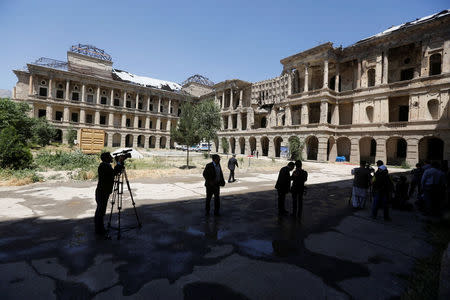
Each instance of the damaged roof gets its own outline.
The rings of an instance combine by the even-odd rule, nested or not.
[[[148,77],[136,75],[123,70],[113,69],[112,73],[113,75],[113,79],[117,80],[131,83],[139,85],[146,87],[150,87],[172,91],[180,91],[182,87],[178,83],[156,79]]]

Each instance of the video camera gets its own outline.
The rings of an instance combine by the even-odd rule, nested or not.
[[[124,161],[128,158],[131,158],[131,153],[129,153],[133,150],[131,149],[126,149],[122,151],[117,153],[113,153],[114,158],[116,161],[116,163],[119,159],[119,158],[123,157],[123,161]]]

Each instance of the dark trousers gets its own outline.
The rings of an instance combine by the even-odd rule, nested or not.
[[[389,219],[389,211],[388,198],[386,194],[382,193],[374,193],[373,197],[372,210],[372,217],[375,218],[377,217],[378,209],[383,206],[384,214],[384,219]]]
[[[96,189],[96,195],[95,193],[96,198],[97,206],[95,213],[95,217],[94,219],[95,225],[95,229],[96,233],[100,233],[100,234],[105,232],[104,223],[104,217],[106,213],[106,211],[108,199],[110,195],[109,193],[105,193],[98,189]]]
[[[282,213],[286,211],[285,208],[285,198],[287,193],[286,192],[281,190],[277,190],[278,194],[278,209],[279,213]]]
[[[298,216],[296,217],[300,218],[302,217],[303,203],[303,190],[300,191],[292,192],[293,208],[293,213],[292,211],[293,216]]]
[[[210,204],[212,196],[214,195],[214,213],[217,214],[219,213],[220,209],[220,188],[218,185],[213,187],[207,186],[206,189],[206,203],[205,207],[206,213],[209,213],[210,209]]]
[[[230,168],[230,173],[228,181],[229,182],[235,181],[234,175],[235,171],[234,169],[231,170]]]

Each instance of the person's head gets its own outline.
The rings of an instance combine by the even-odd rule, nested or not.
[[[364,168],[365,166],[366,168],[366,161],[362,160],[360,162],[360,167]]]
[[[289,162],[288,165],[287,165],[290,170],[293,170],[295,166],[295,163],[293,162]]]
[[[376,163],[377,167],[379,167],[385,164],[383,162],[382,160],[378,160]]]
[[[211,157],[213,162],[215,162],[217,165],[220,161],[220,156],[216,154],[213,154]]]
[[[110,153],[111,152],[105,152],[103,153],[102,153],[100,157],[102,162],[109,163],[111,163],[113,159]]]
[[[421,168],[423,164],[420,162],[416,164],[416,168],[420,169]]]
[[[295,162],[295,166],[297,169],[301,169],[302,167],[302,161],[300,160],[296,160]]]
[[[232,157],[235,158],[236,156],[236,154],[233,154]]]

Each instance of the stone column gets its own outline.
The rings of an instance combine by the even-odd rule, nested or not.
[[[237,128],[238,130],[242,130],[242,113],[240,112],[238,112],[237,117]]]
[[[231,87],[230,92],[230,103],[229,107],[230,111],[233,110],[233,97],[234,99],[233,94],[233,90]]]
[[[138,144],[137,141],[138,143],[138,135],[133,135],[133,141],[132,146],[133,148],[137,148]]]
[[[360,161],[359,144],[359,139],[357,138],[352,138],[351,141],[350,160],[350,162],[357,163],[361,162]]]
[[[382,83],[383,71],[383,61],[382,54],[378,54],[376,57],[375,76],[375,85],[377,86],[381,84]]]
[[[285,108],[285,126],[291,126],[292,124],[291,107],[292,106],[288,105]]]
[[[96,99],[96,103],[97,105],[101,104],[100,99],[100,91],[101,93],[100,89],[100,85],[98,85],[97,88]]]
[[[160,95],[158,98],[158,103],[157,112],[160,113],[161,113],[161,104],[162,98]],[[158,128],[159,130],[159,127]]]
[[[138,115],[134,115],[133,118],[134,118],[133,120],[134,124],[133,122],[133,128],[137,129],[138,127],[139,118]]]
[[[136,93],[135,109],[138,109],[139,107],[139,95],[140,94]]]
[[[383,138],[376,138],[376,154],[375,161],[382,160],[385,164],[387,163],[386,158],[386,140]]]
[[[329,74],[328,65],[328,59],[326,59],[324,60],[324,64],[323,81],[323,89],[328,88],[329,85],[328,80],[329,82],[328,77],[328,72]]]
[[[99,125],[100,123],[100,113],[99,111],[95,111],[95,125]]]
[[[318,137],[318,148],[317,161],[323,162],[327,161],[327,146],[328,138],[326,137]]]
[[[83,82],[82,86],[81,101],[79,102],[84,102],[86,101],[85,97],[85,93],[86,87],[84,83]]]
[[[415,164],[419,161],[419,144],[418,146],[419,141],[418,139],[412,138],[411,139],[407,139],[407,150],[406,161],[411,167],[416,165]]]
[[[287,90],[288,88],[287,93],[288,95],[292,95],[292,78],[291,71],[289,71],[289,73],[287,75],[287,81],[288,85]]]
[[[52,121],[53,111],[52,107],[51,105],[47,105],[46,110],[46,118],[48,121]]]
[[[336,63],[336,68],[335,85],[335,92],[339,92],[339,88],[340,76],[339,63]]]
[[[145,123],[145,129],[149,129],[150,127],[150,117],[148,116],[146,116]]]
[[[112,133],[108,133],[107,143],[107,147],[112,147],[113,145],[113,133],[111,132]]]
[[[114,114],[110,112],[108,118],[108,126],[110,127],[114,127]]]
[[[110,106],[114,106],[114,89],[111,89],[110,98]]]
[[[356,87],[357,89],[361,88],[361,61],[358,57],[357,62],[357,70],[356,83]]]
[[[383,57],[382,78],[382,82],[383,84],[387,84],[388,82],[388,49],[386,49],[383,53]]]
[[[122,114],[121,127],[122,128],[126,128],[126,122],[127,116],[126,114]]]
[[[149,95],[147,96],[146,109],[145,107],[146,111],[150,111],[150,106],[151,96]]]
[[[337,102],[334,107],[333,116],[333,125],[339,125],[339,105]]]
[[[277,125],[277,115],[276,108],[274,107],[272,107],[270,114],[270,116],[268,121],[268,125],[269,129],[271,127],[276,127]]]
[[[309,124],[309,107],[307,103],[303,103],[301,106],[301,124]]]
[[[126,134],[121,134],[121,136],[120,147],[122,148],[126,146]]]
[[[149,136],[144,136],[144,148],[147,149],[149,148]]]
[[[222,94],[222,110],[226,109],[225,108],[225,89]]]
[[[233,127],[232,116],[230,113],[228,116],[228,129],[232,129]]]
[[[155,136],[155,149],[160,149],[160,138],[162,137],[158,136]]]
[[[86,114],[84,109],[80,109],[80,123],[83,124],[86,122]]]
[[[309,65],[305,64],[305,73],[304,88],[304,92],[307,92],[309,88],[309,81],[308,66]]]
[[[70,111],[69,107],[64,107],[63,120],[65,122],[69,122],[70,118],[69,120]]]
[[[53,95],[53,79],[51,78],[49,78],[49,85],[48,94],[47,98],[54,98]]]
[[[251,130],[251,127],[254,122],[254,112],[252,108],[248,108],[247,111],[247,123],[246,121],[247,128],[245,129],[250,130]]]
[[[221,130],[224,130],[224,117],[222,114],[220,117],[221,126]]]
[[[168,101],[168,114],[171,114],[171,111],[172,103],[170,98]]]
[[[33,79],[33,74],[30,74],[29,81],[29,95],[33,95],[34,94],[34,90],[33,85],[34,84]]]
[[[240,90],[239,106],[240,107],[242,107],[243,103],[243,90]]]
[[[70,81],[68,80],[66,80],[65,96],[65,100],[67,101],[71,98],[69,98],[70,90]]]
[[[220,153],[223,152],[222,145],[222,137],[220,136],[218,136],[218,152],[216,153]]]
[[[320,122],[321,124],[325,124],[328,123],[328,102],[326,101],[321,101],[320,110]]]
[[[124,90],[123,97],[123,107],[126,108],[127,94],[126,90],[125,92]]]
[[[162,118],[158,117],[156,123],[156,130],[161,130],[161,119]]]
[[[257,152],[258,150],[259,154],[258,156],[261,157],[263,153],[262,148],[261,139],[262,137],[260,136],[258,137],[256,137],[256,150]],[[256,152],[255,155],[256,157]],[[270,144],[270,141],[269,142]]]
[[[171,128],[171,121],[169,118],[166,123],[166,130],[170,132]]]
[[[275,157],[275,151],[274,138],[270,137],[267,138],[269,138],[269,142],[268,157],[273,157],[271,158]],[[260,153],[261,155],[261,152]]]

